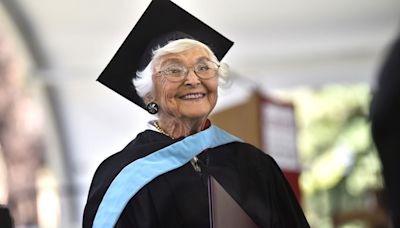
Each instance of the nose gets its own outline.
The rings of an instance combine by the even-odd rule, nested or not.
[[[184,84],[186,85],[190,85],[192,86],[200,84],[200,80],[199,78],[193,70],[189,70],[187,77],[185,79]]]

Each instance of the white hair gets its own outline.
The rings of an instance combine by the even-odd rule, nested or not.
[[[153,51],[153,56],[151,61],[146,67],[143,71],[136,72],[136,76],[132,81],[136,89],[139,96],[143,98],[150,93],[151,93],[153,85],[152,78],[153,73],[152,70],[152,65],[154,60],[159,58],[168,54],[174,54],[182,52],[194,47],[195,46],[200,46],[204,48],[208,53],[212,61],[220,65],[218,72],[218,78],[219,82],[218,84],[220,87],[227,86],[229,82],[229,66],[224,63],[220,63],[214,54],[208,46],[198,41],[192,39],[188,39],[184,38],[186,39],[182,39],[171,41],[163,47],[159,47]]]

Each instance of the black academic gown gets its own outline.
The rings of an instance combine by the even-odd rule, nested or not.
[[[309,226],[299,205],[289,185],[278,166],[271,157],[249,144],[239,142],[235,142],[203,151],[198,157],[202,172],[196,172],[190,162],[176,169],[159,176],[145,186],[131,199],[118,220],[117,227],[158,228],[180,227],[201,228],[209,228],[208,188],[207,183],[207,175],[212,175],[226,190],[247,213],[259,227],[285,227],[292,228]],[[98,168],[93,179],[84,213],[83,222],[83,228],[91,227],[98,207],[102,198],[113,179],[121,169],[133,161],[152,153],[179,140],[173,140],[166,136],[154,131],[148,130],[141,133],[120,152],[113,155],[105,160]]]

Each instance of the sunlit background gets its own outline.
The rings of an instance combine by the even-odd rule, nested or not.
[[[378,71],[389,46],[399,32],[400,24],[400,0],[367,1],[363,0],[342,0],[332,1],[304,0],[297,1],[275,0],[220,1],[216,0],[175,0],[175,2],[235,42],[234,46],[223,60],[230,65],[232,73],[232,86],[220,92],[220,97],[212,118],[213,122],[261,148],[277,160],[301,202],[311,227],[366,227],[370,225],[388,226],[386,206],[382,196],[383,184],[380,162],[370,136],[370,124],[368,118],[369,103]],[[96,79],[148,5],[150,0],[94,1],[62,0],[0,0],[0,203],[10,208],[17,227],[81,227],[82,214],[90,182],[96,168],[103,159],[120,150],[143,129],[152,117],[139,108],[97,83]]]

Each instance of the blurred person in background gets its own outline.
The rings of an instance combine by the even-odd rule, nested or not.
[[[43,163],[44,147],[42,121],[42,114],[40,109],[29,90],[29,86],[25,84],[20,55],[6,33],[0,30],[0,154],[4,160],[4,172],[0,173],[6,181],[6,186],[3,190],[8,194],[4,201],[11,212],[16,226],[24,226],[35,225],[38,223],[37,216],[37,192],[36,183],[38,176],[38,170],[42,167]]]
[[[389,53],[381,69],[378,79],[377,88],[373,96],[371,106],[372,136],[380,156],[383,168],[383,174],[385,182],[385,190],[387,194],[387,200],[391,211],[391,215],[394,227],[400,227],[400,180],[399,176],[400,170],[400,37],[398,37],[389,51]]]
[[[149,129],[141,133],[121,151],[106,159],[98,168],[92,181],[84,214],[83,227],[185,227],[198,228],[210,227],[208,187],[207,176],[212,175],[259,227],[309,227],[300,205],[277,164],[271,157],[250,144],[245,143],[221,129],[211,124],[207,117],[215,106],[218,98],[218,86],[227,79],[228,71],[227,66],[220,62],[233,43],[171,2],[163,0],[154,0],[99,78],[99,81],[156,116],[156,120],[149,122]]]

